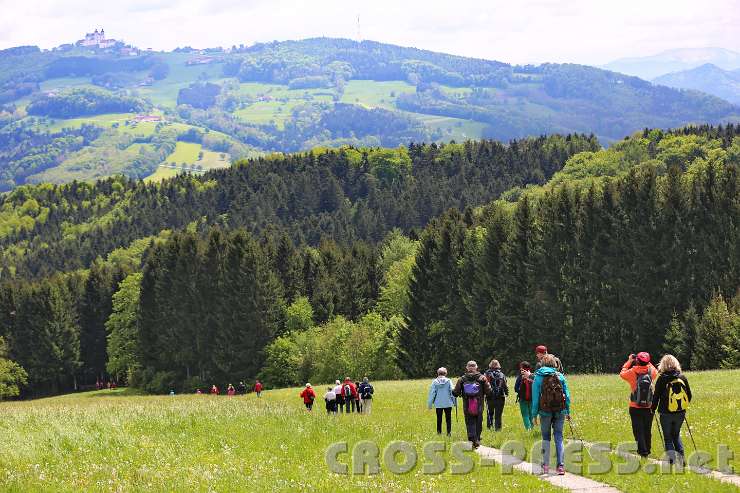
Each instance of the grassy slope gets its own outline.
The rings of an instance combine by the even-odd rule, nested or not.
[[[216,489],[220,491],[313,490],[322,491],[454,491],[474,480],[476,489],[547,491],[554,490],[536,478],[519,474],[502,476],[498,467],[477,467],[468,477],[423,475],[418,468],[408,474],[347,477],[329,474],[323,458],[327,445],[345,439],[351,447],[360,440],[374,439],[382,448],[395,439],[413,442],[423,463],[422,443],[435,439],[433,413],[424,409],[428,380],[407,382],[377,382],[374,409],[372,416],[340,416],[333,420],[324,414],[322,401],[312,415],[304,410],[296,388],[266,392],[259,401],[252,395],[234,398],[187,395],[172,397],[135,396],[130,391],[98,392],[0,405],[0,489],[73,491],[78,489],[113,490],[150,489],[164,491]],[[575,376],[570,379],[573,395],[574,418],[584,439],[620,441],[631,439],[626,402],[626,385],[615,376]],[[717,373],[690,374],[695,396],[690,419],[698,446],[710,450],[720,441],[740,450],[738,397],[735,385],[716,386]],[[621,476],[613,473],[594,477],[626,491],[737,491],[733,487],[693,474],[665,476]],[[517,406],[510,398],[504,417],[503,433],[484,432],[484,444],[500,445],[505,439],[518,438],[532,444],[536,434],[522,431]],[[464,440],[463,424],[454,423],[453,440]],[[740,371],[722,372],[723,382],[740,378]],[[659,440],[656,435],[653,448],[658,452]],[[325,387],[316,386],[321,396]]]

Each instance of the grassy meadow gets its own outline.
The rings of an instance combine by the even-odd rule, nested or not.
[[[481,467],[476,454],[474,471],[462,477],[448,472],[438,475],[422,474],[423,443],[438,440],[434,427],[434,413],[425,408],[428,380],[397,382],[375,382],[376,396],[372,415],[326,416],[321,398],[327,387],[315,385],[319,398],[313,413],[306,412],[296,389],[267,390],[259,400],[253,393],[245,397],[213,397],[205,395],[143,396],[129,389],[92,392],[21,402],[0,403],[0,490],[7,491],[208,491],[452,491],[471,486],[487,490],[552,491],[557,489],[535,477],[521,473],[503,474],[498,466]],[[583,440],[620,442],[632,439],[627,411],[627,385],[616,376],[571,376],[574,421]],[[695,395],[689,417],[698,448],[713,451],[720,442],[740,451],[738,392],[733,385],[719,386],[715,382],[720,375],[726,383],[740,376],[740,371],[697,373],[688,375]],[[392,440],[408,440],[420,455],[417,468],[401,476],[389,473],[382,461],[380,475],[347,476],[330,473],[324,459],[325,449],[334,442],[347,441],[350,450],[360,440],[374,440],[382,451]],[[735,487],[692,473],[665,475],[619,475],[613,472],[592,477],[624,491],[736,491]],[[507,402],[502,433],[484,431],[483,444],[497,446],[510,439],[523,440],[529,449],[539,433],[523,431],[514,398]],[[443,456],[452,463],[449,443],[466,439],[461,415]],[[661,448],[657,432],[652,443],[656,458]],[[339,460],[352,466],[346,453]],[[687,452],[693,448],[686,436]],[[736,469],[740,464],[737,458],[732,462]]]

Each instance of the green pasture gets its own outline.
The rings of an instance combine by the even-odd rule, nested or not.
[[[0,403],[0,490],[11,491],[460,491],[472,488],[483,491],[555,491],[555,487],[524,473],[504,474],[498,466],[481,467],[477,455],[472,455],[476,467],[464,476],[447,472],[435,475],[422,474],[423,444],[439,439],[434,429],[434,413],[426,409],[426,395],[430,380],[375,382],[376,395],[372,415],[326,416],[321,398],[327,387],[315,385],[319,398],[313,413],[306,412],[296,388],[266,391],[260,399],[252,394],[242,397],[213,397],[205,395],[143,396],[126,389],[92,392],[21,402]],[[627,410],[627,385],[615,375],[569,377],[573,398],[573,419],[584,440],[617,442],[632,440]],[[740,447],[740,412],[735,404],[739,397],[735,385],[717,385],[717,381],[731,382],[740,371],[688,374],[695,396],[689,415],[698,447],[713,451],[720,442],[737,451]],[[350,449],[362,440],[373,440],[382,450],[394,440],[408,441],[420,455],[417,467],[405,474],[392,474],[381,460],[381,474],[348,476],[329,473],[324,454],[330,444],[346,441]],[[592,477],[624,491],[737,491],[734,487],[694,473],[649,475],[644,472],[624,476],[613,472]],[[514,398],[505,407],[503,432],[484,431],[483,445],[499,446],[512,438],[532,445],[539,434],[523,430]],[[450,444],[466,439],[461,417],[453,426],[453,438],[445,440],[444,460],[456,463],[450,452]],[[652,443],[655,456],[661,449],[657,433]],[[352,466],[348,454],[341,454],[339,460]]]

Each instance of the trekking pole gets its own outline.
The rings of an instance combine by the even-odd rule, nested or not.
[[[664,446],[664,451],[665,449],[666,443],[662,433],[662,429],[661,425],[658,421],[657,417],[657,413],[653,413],[654,419],[653,421],[657,424],[658,431]]]
[[[696,452],[697,449],[696,446],[691,429],[688,421],[686,418],[685,413],[684,415],[684,422],[686,423],[687,427],[695,452]]]
[[[573,419],[565,419],[568,421],[571,432],[574,438],[575,439],[580,441],[583,446],[583,440],[575,430],[572,420]]]

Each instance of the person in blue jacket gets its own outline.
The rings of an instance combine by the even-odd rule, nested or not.
[[[442,434],[442,418],[444,413],[446,420],[446,426],[447,436],[451,436],[451,411],[453,406],[457,406],[456,398],[452,394],[453,387],[449,378],[447,378],[447,372],[446,368],[442,367],[437,370],[437,378],[433,380],[429,390],[428,400],[427,404],[429,409],[435,408],[436,412],[437,433]]]
[[[554,434],[557,460],[557,473],[561,475],[565,474],[563,444],[563,431],[565,418],[570,420],[570,394],[565,377],[556,370],[558,360],[552,355],[546,354],[541,361],[543,365],[536,371],[532,389],[532,421],[539,415],[542,438],[542,450],[543,458],[542,469],[544,474],[549,474],[550,450],[551,438]]]

